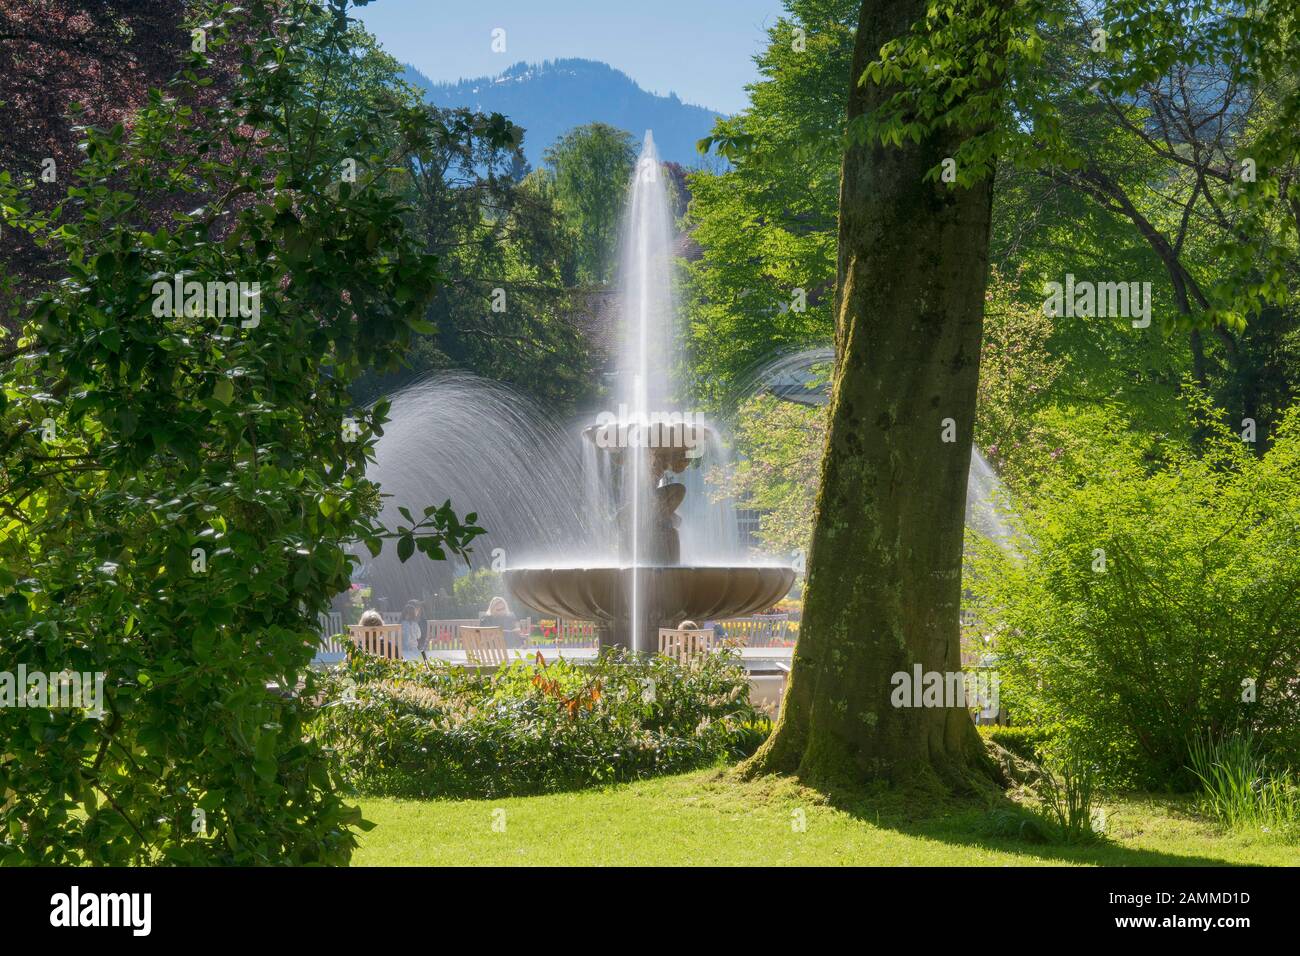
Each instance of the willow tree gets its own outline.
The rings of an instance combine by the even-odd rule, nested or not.
[[[1063,70],[1043,58],[1042,29],[1062,23],[1068,8],[1051,0],[867,0],[861,6],[849,87],[846,145],[841,172],[835,324],[836,369],[808,569],[804,618],[781,720],[747,770],[792,772],[824,784],[937,777],[949,783],[966,783],[992,770],[965,707],[943,698],[937,706],[893,706],[897,675],[960,672],[959,619],[964,511],[981,341],[995,160],[1032,168],[1059,164],[1079,168],[1090,162],[1065,142],[1057,93],[1071,85],[1073,97],[1134,95],[1149,77],[1217,55],[1232,63],[1234,81],[1281,90],[1263,167],[1275,165],[1296,146],[1300,99],[1293,79],[1298,37],[1294,5],[1260,2],[1225,11],[1206,0],[1172,6],[1152,0],[1110,0],[1089,5],[1096,71]],[[1224,305],[1208,320],[1256,312],[1280,295],[1276,277],[1290,243],[1242,244],[1225,252]],[[1260,182],[1242,184],[1238,200],[1251,216],[1281,220],[1292,237],[1300,208],[1266,171]]]

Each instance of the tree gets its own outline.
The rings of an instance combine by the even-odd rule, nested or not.
[[[407,226],[408,208],[383,183],[411,154],[428,157],[435,132],[426,113],[391,98],[338,124],[326,122],[314,81],[347,61],[346,2],[266,1],[235,9],[222,4],[192,10],[211,51],[233,52],[239,76],[230,96],[204,103],[209,55],[191,51],[168,91],[151,90],[130,124],[85,130],[84,158],[53,220],[38,210],[8,174],[0,171],[0,210],[7,228],[22,229],[62,254],[66,277],[37,291],[20,337],[0,339],[0,673],[79,674],[101,689],[58,707],[0,707],[0,861],[49,864],[342,863],[348,860],[362,816],[337,793],[327,754],[303,729],[312,712],[317,616],[349,582],[358,542],[375,554],[391,538],[400,557],[460,555],[481,530],[445,505],[428,507],[391,532],[376,524],[381,490],[364,476],[387,406],[354,413],[348,388],[361,367],[396,365],[441,280],[437,263]],[[159,226],[149,208],[155,200],[187,205]]]
[[[540,187],[536,177],[513,178],[523,154],[524,131],[500,115],[425,107],[440,131],[436,150],[427,162],[410,163],[408,187],[428,251],[438,256],[449,277],[432,300],[426,317],[436,330],[418,343],[424,368],[462,368],[524,390],[556,410],[566,410],[588,395],[594,380],[588,347],[572,317],[577,310],[573,288],[579,272],[580,251],[553,194]]]
[[[992,192],[988,175],[954,188],[930,173],[940,159],[952,156],[977,129],[959,124],[922,131],[916,138],[887,145],[875,136],[857,136],[845,151],[840,194],[836,329],[836,373],[810,557],[803,623],[781,720],[749,768],[791,772],[825,784],[852,785],[872,777],[903,781],[934,773],[951,783],[988,764],[965,706],[893,707],[890,702],[896,672],[960,672],[959,615],[964,507],[975,411]],[[921,0],[866,1],[860,11],[848,105],[849,124],[868,118],[898,92],[896,80],[867,72],[881,48],[917,29],[925,36],[927,4]],[[1007,43],[1005,5],[979,1],[961,5],[970,27],[946,47],[968,83],[945,91],[959,102],[990,96]]]
[[[432,371],[456,369],[508,383],[562,413],[587,396],[595,380],[579,325],[575,320],[576,245],[551,193],[529,176],[523,150],[525,131],[500,114],[430,106],[402,80],[403,68],[359,25],[351,24],[347,35],[351,57],[312,84],[331,123],[346,122],[395,97],[409,107],[425,110],[432,131],[429,154],[392,169],[385,184],[411,205],[410,227],[424,238],[427,252],[438,257],[445,278],[425,312],[430,331],[416,335],[398,371],[369,370],[357,379],[353,391],[358,403],[368,403]]]
[[[179,0],[158,0],[144,5],[127,0],[13,0],[0,8],[0,167],[16,181],[32,184],[26,196],[36,210],[50,210],[64,195],[77,160],[78,124],[112,127],[144,104],[149,86],[161,87],[179,66],[191,39],[182,28],[184,4]],[[0,325],[15,331],[19,324],[18,305],[25,289],[57,273],[56,264],[50,251],[35,245],[23,230],[0,231],[0,260],[7,264],[0,281],[13,280],[17,288],[7,293],[0,287]],[[216,89],[227,90],[232,69],[230,64],[213,62],[207,74]]]
[[[844,91],[848,82],[859,3],[854,0],[786,0],[789,13],[769,30],[769,45],[756,59],[762,79],[750,87],[751,106],[739,114],[716,121],[713,133],[699,144],[730,160],[732,167],[717,175],[699,171],[690,176],[691,202],[687,219],[692,238],[701,248],[700,258],[690,264],[686,294],[696,396],[722,406],[755,369],[782,353],[828,344],[833,333],[836,209],[844,127]]]
[[[808,393],[795,401],[766,392],[747,398],[736,410],[731,434],[736,453],[730,463],[710,468],[709,479],[723,494],[759,512],[760,521],[756,536],[769,554],[806,556],[810,541],[827,424],[821,398],[829,393],[829,366],[812,365]],[[986,299],[975,434],[989,461],[1000,466],[999,477],[1017,493],[1045,475],[1043,460],[1055,460],[1058,448],[1044,443],[1053,436],[1040,434],[1041,424],[1033,413],[1052,395],[1053,386],[1065,363],[1045,348],[1052,324],[1037,303],[1031,306],[1015,299],[1015,286],[993,270]]]
[[[896,0],[862,6],[849,103],[849,137],[841,183],[835,389],[811,554],[804,624],[781,722],[750,768],[796,771],[819,779],[854,782],[866,777],[902,779],[933,774],[959,781],[985,762],[968,716],[958,707],[889,708],[890,675],[915,665],[942,673],[957,670],[962,516],[980,345],[993,165],[1000,160],[1028,168],[1078,161],[1062,137],[1063,115],[1052,84],[1035,83],[1061,64],[1044,64],[1041,30],[1065,19],[1060,9],[973,0],[928,4]],[[1126,65],[1095,81],[1111,96],[1134,95],[1144,81],[1202,55],[1183,40],[1184,21],[1211,21],[1203,35],[1250,52],[1233,70],[1235,82],[1276,83],[1296,53],[1295,11],[1289,6],[1227,11],[1200,2],[1178,7],[1121,0],[1106,5],[1110,61]],[[1207,313],[1225,320],[1257,311],[1282,299],[1280,261],[1288,244],[1247,229]],[[1242,189],[1240,200],[1255,220],[1281,214],[1288,236],[1291,212],[1277,204],[1278,182]],[[1295,131],[1270,119],[1268,153],[1274,160],[1296,144]],[[1281,97],[1276,115],[1296,118],[1300,97],[1291,91]]]
[[[1210,391],[1238,428],[1244,416],[1258,422],[1257,452],[1266,449],[1273,421],[1295,393],[1300,330],[1294,307],[1268,301],[1224,303],[1250,287],[1290,298],[1296,285],[1294,186],[1298,162],[1292,134],[1277,120],[1295,108],[1294,55],[1287,52],[1289,30],[1262,31],[1261,24],[1291,15],[1284,5],[1249,4],[1236,22],[1201,1],[1161,11],[1147,3],[1018,4],[1023,37],[1009,63],[1015,70],[995,131],[1005,147],[994,198],[993,260],[1008,278],[1020,274],[1020,297],[1027,307],[1041,305],[1041,281],[1066,275],[1154,280],[1153,327],[1134,330],[1126,321],[1055,318],[1051,348],[1071,358],[1059,392],[1085,404],[1121,400],[1131,407],[1131,426],[1193,436],[1198,424],[1181,419],[1189,406],[1176,399],[1186,370]],[[856,5],[838,0],[787,0],[788,17],[773,27],[748,110],[719,122],[707,143],[733,161],[727,173],[693,176],[692,234],[703,253],[691,266],[688,293],[698,396],[716,401],[774,354],[829,342],[838,157],[828,149],[843,133],[842,107],[825,92],[839,89],[847,75]],[[794,287],[807,291],[806,312],[787,308]],[[1267,183],[1245,183],[1248,158]]]
[[[592,123],[570,131],[545,151],[544,158],[553,180],[557,205],[565,216],[578,244],[579,280],[603,284],[612,273],[620,219],[627,185],[636,158],[635,139],[631,134],[602,123]]]
[[[1257,422],[1262,436],[1255,449],[1264,452],[1273,422],[1289,402],[1296,385],[1293,357],[1300,335],[1295,312],[1281,303],[1296,288],[1296,207],[1292,195],[1300,164],[1291,134],[1276,127],[1275,114],[1294,98],[1295,72],[1277,74],[1278,41],[1249,23],[1264,15],[1246,4],[1240,20],[1198,1],[1155,13],[1136,4],[1089,2],[1045,18],[1039,33],[1047,48],[1040,66],[1021,82],[1020,113],[1047,113],[1055,125],[1039,124],[1030,135],[1041,161],[1011,167],[996,219],[1020,244],[1032,228],[1040,233],[1035,245],[1049,246],[1052,231],[1070,236],[1063,271],[1079,271],[1078,240],[1107,233],[1103,256],[1092,267],[1114,275],[1153,275],[1167,305],[1159,311],[1160,326],[1184,339],[1193,379],[1233,413],[1234,423],[1244,416]],[[1142,28],[1141,70],[1121,51],[1132,47],[1132,29]],[[1252,181],[1265,176],[1271,184],[1245,202]]]

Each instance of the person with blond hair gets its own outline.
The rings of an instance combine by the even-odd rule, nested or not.
[[[503,597],[495,596],[489,602],[486,613],[479,618],[479,626],[486,627],[502,627],[507,646],[514,648],[523,646],[523,636],[519,631],[519,623],[517,617],[510,612],[508,605]]]

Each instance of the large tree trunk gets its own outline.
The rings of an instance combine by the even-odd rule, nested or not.
[[[780,721],[771,738],[747,766],[748,772],[792,772],[818,783],[853,786],[871,778],[898,781],[937,776],[950,785],[992,771],[968,712],[962,707],[892,707],[893,676],[919,663],[925,671],[960,672],[959,614],[964,516],[979,363],[991,212],[991,177],[968,189],[923,179],[928,170],[954,154],[963,132],[946,131],[898,148],[855,144],[846,151],[841,180],[836,335],[837,365],[808,572],[803,623]],[[904,34],[926,11],[926,0],[867,0],[861,10],[852,78],[855,82],[884,42]],[[849,119],[873,109],[889,91],[851,82]],[[943,441],[944,419],[954,420],[956,441]]]

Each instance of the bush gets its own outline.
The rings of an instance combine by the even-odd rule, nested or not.
[[[1188,741],[1203,728],[1217,736],[1239,727],[1252,729],[1266,750],[1293,755],[1300,716],[1300,457],[1300,407],[1283,417],[1272,448],[1258,458],[1227,428],[1212,426],[1200,456],[1172,449],[1157,468],[1121,453],[1095,462],[1090,472],[1059,476],[1043,486],[1024,518],[1018,556],[1007,556],[989,545],[978,550],[972,587],[983,628],[996,636],[1003,700],[1017,722],[1054,727],[1104,768],[1108,781],[1190,785]]]
[[[320,710],[312,726],[315,738],[333,750],[349,782],[366,792],[413,797],[493,797],[531,794],[616,782],[697,768],[752,752],[765,735],[765,724],[748,702],[748,679],[742,665],[722,654],[684,664],[662,657],[644,659],[608,652],[591,663],[520,661],[489,676],[435,662],[388,661],[356,655],[324,679]]]
[[[477,618],[484,614],[492,597],[505,594],[504,582],[500,574],[488,568],[473,571],[455,580],[452,586],[453,601],[459,615],[468,618]]]
[[[1042,748],[1052,739],[1052,732],[1047,728],[1032,726],[1015,726],[979,725],[977,728],[983,738],[1002,747],[1020,759],[1037,763],[1043,759]]]
[[[21,334],[0,341],[0,673],[94,675],[94,707],[18,707],[0,690],[0,865],[346,864],[362,815],[337,796],[325,756],[301,736],[309,711],[297,697],[268,694],[267,685],[310,687],[309,665],[319,639],[317,617],[349,583],[360,543],[374,556],[394,537],[398,557],[460,555],[479,529],[463,526],[449,508],[432,508],[394,535],[376,525],[380,488],[365,476],[388,403],[357,411],[347,389],[362,368],[396,368],[445,279],[389,173],[448,139],[448,129],[408,98],[396,75],[352,47],[342,3],[184,4],[207,35],[207,52],[189,51],[175,83],[142,93],[125,123],[83,127],[79,163],[59,176],[68,189],[51,215],[32,209],[27,184],[0,170],[0,219],[64,258],[57,275],[31,278]],[[366,178],[340,183],[340,167],[354,157]],[[186,295],[171,299],[173,276]]]

